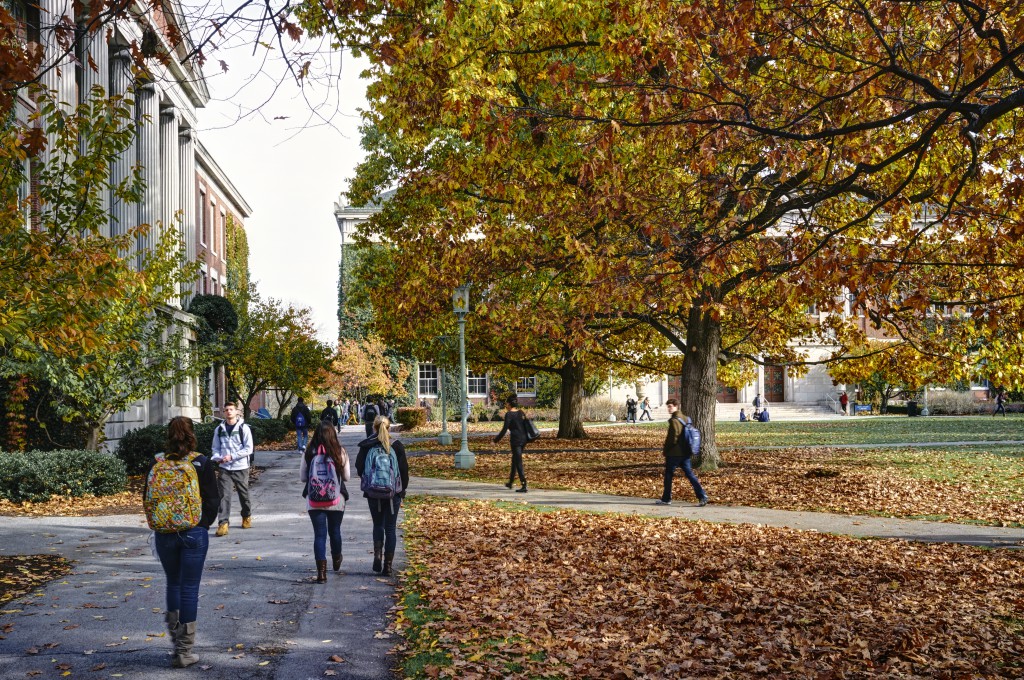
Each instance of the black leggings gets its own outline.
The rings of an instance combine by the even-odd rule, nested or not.
[[[523,461],[523,445],[512,445],[512,452],[511,467],[509,481],[510,484],[514,482],[516,474],[518,474],[521,484],[526,487],[527,481],[525,475]]]

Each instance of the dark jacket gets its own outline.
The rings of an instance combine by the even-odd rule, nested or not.
[[[526,426],[526,415],[522,410],[510,411],[506,412],[502,429],[494,439],[495,444],[500,441],[507,431],[510,438],[510,445],[513,447],[522,447],[527,443]]]
[[[215,467],[207,456],[199,454],[193,461],[198,477],[202,508],[200,521],[197,526],[208,529],[217,518],[221,498],[220,496]],[[152,469],[152,465],[146,474],[142,494],[144,500],[148,489],[148,480],[149,474]]]
[[[408,487],[409,479],[409,472],[408,463],[404,446],[399,440],[391,440],[391,447],[394,451],[398,460],[399,470],[402,486],[402,491],[397,495],[404,499]],[[355,464],[357,475],[361,477],[364,473],[366,457],[370,449],[374,446],[380,443],[377,435],[363,440],[359,444],[359,449]],[[365,491],[363,496],[366,497]]]
[[[684,435],[684,423],[679,416],[678,410],[670,416],[668,423],[668,429],[663,449],[663,456],[668,457],[686,457],[690,456],[689,447]]]
[[[297,426],[296,417],[299,413],[303,414],[306,423],[304,427],[308,428],[313,426],[311,413],[308,407],[305,403],[298,404],[292,409],[290,418],[293,425]]]
[[[332,407],[325,407],[320,415],[321,422],[326,420],[336,427],[337,427],[339,420],[337,411]]]
[[[377,415],[381,415],[377,406],[372,403],[367,403],[363,408],[361,415],[363,422],[372,424]]]

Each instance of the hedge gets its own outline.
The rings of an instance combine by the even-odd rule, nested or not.
[[[123,492],[127,482],[126,468],[122,461],[106,453],[78,450],[61,450],[57,451],[40,451],[0,453],[0,497],[13,502],[43,502],[49,500],[53,495],[77,497],[89,495],[100,496]]]
[[[129,431],[119,441],[115,455],[124,462],[129,474],[141,474],[146,472],[152,463],[154,455],[165,450],[167,437],[167,425],[151,425],[146,427]],[[253,419],[245,421],[253,434],[253,445],[269,442],[282,441],[287,435],[288,431],[285,423],[278,419]],[[217,422],[195,424],[194,430],[197,441],[196,451],[208,455],[212,454],[212,441]]]
[[[400,407],[396,409],[395,420],[402,425],[402,431],[413,430],[426,424],[426,409],[421,407],[410,407]]]

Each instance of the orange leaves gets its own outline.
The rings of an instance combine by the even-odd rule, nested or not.
[[[486,677],[754,677],[966,675],[1015,676],[1024,642],[1007,624],[1024,614],[1024,602],[1015,588],[1022,557],[958,546],[918,545],[894,541],[867,541],[755,526],[718,525],[627,516],[503,509],[488,504],[433,500],[412,502],[406,525],[412,574],[396,628],[410,632],[407,655],[434,652],[432,677],[467,677],[471,672]]]

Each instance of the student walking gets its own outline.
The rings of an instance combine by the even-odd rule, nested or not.
[[[371,399],[368,399],[363,408],[362,415],[366,436],[368,438],[372,437],[374,433],[376,425],[375,426],[376,419],[380,413],[377,407]]]
[[[409,475],[406,453],[402,442],[390,438],[390,422],[386,417],[377,416],[373,423],[375,434],[361,441],[355,465],[363,495],[367,500],[373,524],[374,561],[371,569],[385,576],[391,575],[394,555],[397,543],[397,517],[408,487]]]
[[[641,414],[638,421],[643,421],[646,415],[648,421],[653,422],[649,397],[645,397],[640,405]]]
[[[308,443],[308,430],[310,426],[312,418],[310,411],[303,398],[299,397],[296,405],[291,412],[291,420],[296,430],[297,444],[297,450],[301,451],[305,451]]]
[[[195,641],[199,588],[209,545],[209,529],[217,515],[220,498],[214,467],[206,456],[195,452],[196,444],[192,421],[179,415],[169,422],[166,452],[158,455],[147,475],[142,494],[147,521],[153,530],[156,551],[167,579],[165,594],[165,620],[174,650],[171,666],[181,668],[195,664],[200,659],[191,652]]]
[[[692,468],[691,461],[693,453],[685,436],[685,429],[688,423],[684,423],[678,411],[678,402],[674,399],[670,399],[665,402],[670,415],[668,429],[663,449],[665,464],[663,492],[661,499],[656,501],[656,505],[670,505],[672,501],[672,487],[674,472],[677,467],[682,468],[684,474],[691,484],[698,500],[698,505],[702,507],[708,504],[708,497]]]
[[[631,395],[627,397],[626,406],[626,422],[636,422],[637,402],[635,398]]]
[[[321,422],[329,422],[333,427],[337,428],[338,422],[338,413],[334,406],[334,401],[329,399],[325,408],[321,411],[320,416]]]
[[[997,394],[996,399],[996,409],[992,416],[995,416],[1001,412],[1005,419],[1006,416],[1005,404],[1006,398],[1006,394],[1004,390],[1000,390]]]
[[[236,404],[228,401],[224,406],[225,420],[219,424],[215,430],[212,445],[212,461],[219,464],[218,478],[219,482],[220,504],[216,536],[221,537],[228,535],[231,506],[232,486],[237,492],[240,505],[243,529],[251,529],[251,507],[249,487],[250,459],[253,455],[253,437],[249,427],[239,415]]]
[[[304,454],[300,468],[300,481],[304,483],[303,497],[306,498],[307,511],[312,523],[314,532],[314,557],[317,570],[316,583],[326,583],[327,571],[326,545],[329,537],[333,570],[339,571],[343,560],[341,526],[349,495],[345,483],[350,479],[349,458],[345,449],[339,443],[335,429],[328,421],[322,421],[317,428]]]
[[[527,481],[525,475],[523,460],[523,449],[527,442],[526,423],[526,416],[519,408],[518,399],[515,394],[511,394],[505,399],[506,412],[502,429],[494,439],[494,443],[498,443],[508,431],[512,455],[509,481],[504,485],[511,490],[517,473],[522,487],[515,492],[527,493]]]

